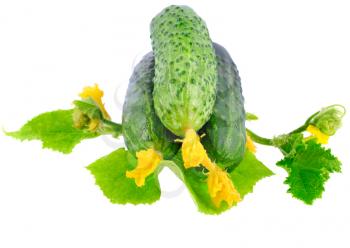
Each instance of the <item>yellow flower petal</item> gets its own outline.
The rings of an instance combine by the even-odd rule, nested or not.
[[[209,194],[211,197],[214,204],[217,208],[220,207],[222,201],[226,201],[226,202],[230,207],[235,203],[240,201],[241,200],[239,192],[236,189],[233,184],[233,183],[229,177],[227,172],[216,165],[214,164],[212,169],[210,170],[209,171],[207,181]]]
[[[182,148],[182,155],[184,163],[184,167],[187,168],[196,167],[203,163],[203,161],[208,160],[209,160],[209,158],[206,151],[200,141],[200,138],[196,132],[192,129],[188,129],[185,134],[185,137],[183,141]]]
[[[153,173],[159,164],[162,159],[162,157],[158,152],[151,148],[147,150],[142,150],[136,153],[137,161],[137,165],[135,169],[131,171],[127,171],[126,173],[126,177],[130,178],[134,178],[137,186],[140,187],[144,185],[146,177]]]
[[[318,143],[323,144],[327,144],[328,142],[329,136],[323,133],[316,127],[312,125],[309,125],[307,128],[307,130],[310,134],[311,132],[311,137],[306,138],[306,139],[311,138],[316,138]]]
[[[256,153],[256,147],[251,138],[247,133],[246,135],[246,147],[250,152],[255,153]]]
[[[211,161],[206,151],[200,141],[200,137],[198,135],[193,129],[188,129],[185,134],[185,137],[182,141],[182,153],[184,164],[185,169],[201,165],[209,171],[208,174],[207,182],[209,194],[215,206],[219,208],[222,201],[226,201],[230,207],[236,202],[240,201],[240,194],[235,188],[233,184],[226,171],[221,168]]]
[[[98,127],[100,123],[101,122],[97,119],[92,119],[89,124],[88,130],[91,131],[95,131]]]
[[[97,84],[96,84],[93,86],[84,87],[83,91],[78,95],[83,99],[86,99],[91,98],[98,106],[102,112],[104,118],[109,120],[110,118],[110,117],[105,108],[103,103],[102,102],[102,98],[104,94],[105,93],[101,90],[99,88]]]

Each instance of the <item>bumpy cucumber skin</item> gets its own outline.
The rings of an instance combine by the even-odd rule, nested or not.
[[[151,23],[151,32],[152,46],[155,57],[154,100],[154,104],[156,112],[163,124],[176,135],[180,136],[184,136],[186,129],[191,128],[197,131],[207,122],[212,113],[215,101],[217,76],[216,69],[217,64],[214,49],[205,23],[191,8],[184,6],[169,6],[156,16]]]
[[[202,143],[206,149],[210,158],[214,160],[220,167],[232,169],[241,161],[244,155],[246,142],[245,117],[244,100],[242,93],[241,83],[237,68],[227,50],[218,44],[214,43],[213,42],[215,50],[218,64],[217,69],[218,78],[217,85],[217,91],[216,100],[213,112],[209,120],[201,130],[200,133],[205,133]]]
[[[202,142],[206,149],[211,159],[215,161],[220,167],[232,169],[241,161],[244,155],[246,141],[244,99],[243,99],[240,79],[237,68],[226,49],[213,42],[215,50],[218,64],[217,69],[218,78],[217,85],[217,95],[213,112],[209,120],[199,132],[207,134],[202,138]],[[128,149],[134,153],[142,149],[153,147],[165,154],[168,159],[172,158],[179,148],[179,144],[173,142],[175,136],[166,130],[155,113],[152,103],[152,95],[154,68],[154,57],[152,52],[149,52],[136,67],[130,81],[125,102],[123,108],[123,135]]]
[[[153,104],[153,96],[154,60],[153,52],[146,54],[135,68],[133,73],[129,81],[127,92],[123,107],[122,123],[123,135],[125,143],[129,151],[131,151],[135,156],[135,153],[141,150],[152,148],[162,153],[163,159],[170,159],[175,155],[179,148],[180,144],[174,142],[176,136],[166,129],[159,119],[155,112]]]

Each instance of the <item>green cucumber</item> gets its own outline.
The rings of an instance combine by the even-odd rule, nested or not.
[[[173,142],[177,138],[173,134],[164,127],[155,112],[153,104],[153,97],[152,93],[153,89],[154,67],[154,57],[151,51],[150,53],[146,54],[135,68],[129,82],[126,96],[123,107],[122,122],[123,135],[125,143],[129,151],[134,155],[137,151],[153,148],[157,151],[162,153],[163,159],[170,159],[175,155],[179,148],[180,144]]]
[[[217,95],[213,113],[208,121],[199,132],[207,134],[202,138],[202,142],[212,160],[216,162],[220,167],[233,169],[240,162],[244,155],[246,139],[245,126],[245,114],[240,80],[237,68],[226,49],[218,44],[213,43],[215,50],[218,64],[217,69],[218,78],[217,85]],[[159,119],[155,114],[152,104],[152,97],[151,92],[153,87],[154,63],[154,58],[152,52],[149,52],[136,67],[130,81],[123,112],[123,132],[128,149],[135,152],[141,149],[146,149],[153,145],[154,141],[144,137],[150,137],[150,133],[156,133],[157,149],[167,151],[166,154],[173,156],[179,146],[173,143],[174,136],[163,126]],[[153,129],[143,133],[144,127],[149,126],[147,122],[152,123]],[[150,111],[145,111],[145,108],[150,109]],[[166,141],[162,140],[164,135]],[[169,144],[174,147],[170,148]]]
[[[201,130],[200,133],[205,133],[202,143],[207,151],[210,158],[218,165],[223,168],[229,167],[231,169],[238,165],[243,158],[245,151],[246,138],[244,100],[242,94],[241,83],[237,68],[226,49],[218,44],[214,43],[213,42],[215,50],[218,64],[217,69],[218,78],[217,85],[217,92],[214,110],[209,120]]]
[[[176,135],[183,137],[187,129],[199,130],[209,119],[214,107],[216,93],[217,69],[215,53],[205,22],[190,8],[186,6],[168,6],[151,21],[151,33],[152,45],[155,58],[155,68],[154,89],[153,93],[155,110],[160,119],[165,126]]]

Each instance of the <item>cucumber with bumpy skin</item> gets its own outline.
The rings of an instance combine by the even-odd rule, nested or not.
[[[226,49],[218,44],[214,43],[213,42],[218,63],[217,70],[218,75],[216,100],[213,113],[210,118],[201,131],[206,134],[202,140],[202,143],[206,149],[210,158],[213,159],[216,164],[223,168],[229,167],[231,169],[238,165],[243,158],[245,150],[246,140],[245,120],[244,99],[243,99],[240,79],[237,68]]]
[[[153,105],[153,98],[152,94],[153,88],[154,66],[154,57],[151,51],[150,53],[146,54],[135,68],[129,83],[126,96],[123,107],[122,124],[124,140],[129,151],[133,154],[141,150],[145,150],[152,148],[161,153],[164,159],[169,159],[173,157],[179,148],[179,144],[174,142],[175,136],[163,126],[156,114]]]
[[[237,68],[226,49],[218,44],[213,43],[215,50],[218,64],[217,69],[218,78],[217,87],[217,95],[213,113],[200,132],[206,134],[202,140],[202,142],[212,160],[218,165],[223,168],[233,168],[240,162],[244,155],[246,142],[245,121],[245,115],[241,85]],[[123,114],[123,127],[125,140],[129,150],[133,151],[148,148],[154,141],[140,139],[145,135],[150,133],[143,131],[147,121],[146,111],[142,107],[152,104],[152,97],[150,92],[153,86],[154,64],[154,57],[150,51],[135,69],[133,76],[131,78],[125,105],[125,110]],[[152,122],[154,127],[157,126],[157,130],[149,130],[154,133],[160,130],[159,137],[155,140],[160,140],[163,131],[167,142],[161,145],[168,155],[173,155],[173,152],[179,147],[164,149],[168,143],[173,144],[171,138],[174,138],[165,128],[154,113],[154,108],[150,106],[151,111],[148,122]],[[147,89],[145,92],[141,85]],[[156,148],[160,149],[159,144]]]
[[[197,131],[206,123],[212,114],[216,93],[216,82],[217,78],[215,53],[205,22],[190,8],[186,6],[168,6],[151,21],[151,33],[152,45],[155,58],[155,68],[154,89],[153,93],[155,110],[161,121],[170,131],[179,136],[184,137],[186,130],[191,129]]]

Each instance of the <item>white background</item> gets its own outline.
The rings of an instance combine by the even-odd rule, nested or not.
[[[150,50],[149,25],[151,18],[171,3],[190,5],[207,23],[212,39],[228,49],[239,68],[247,110],[257,114],[262,118],[249,126],[262,135],[271,136],[289,131],[301,124],[311,114],[321,107],[336,103],[344,104],[349,110],[350,58],[350,7],[344,1],[127,1],[37,1],[0,0],[0,125],[7,130],[15,130],[32,117],[45,111],[70,108],[83,86],[98,83],[104,89],[106,106],[116,122],[121,120],[120,108],[134,63],[146,52]],[[184,191],[175,197],[164,197],[152,206],[113,205],[101,193],[85,166],[122,145],[121,141],[111,145],[109,139],[89,140],[76,147],[73,154],[67,156],[41,148],[40,142],[19,142],[0,134],[0,248],[21,247],[180,247],[185,246],[204,247],[349,247],[350,219],[349,117],[346,116],[343,128],[330,141],[330,146],[343,163],[343,173],[332,175],[321,200],[317,200],[313,206],[306,206],[286,193],[287,186],[282,183],[287,173],[273,164],[282,157],[274,148],[258,146],[257,156],[277,174],[258,183],[253,194],[248,195],[240,205],[219,216],[208,216],[198,213],[188,193]],[[171,191],[179,187],[180,183],[168,170],[160,177],[163,190]]]

